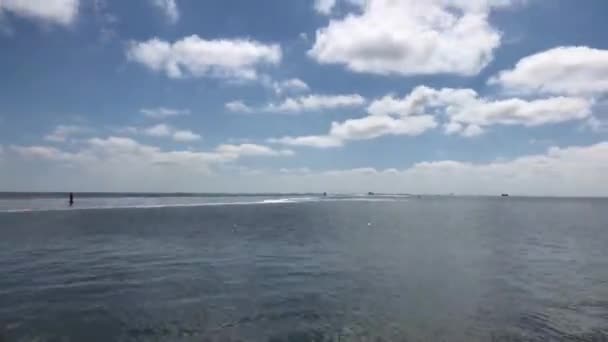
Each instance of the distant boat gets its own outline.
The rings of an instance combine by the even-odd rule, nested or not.
[[[510,195],[505,193],[500,196],[502,197],[510,197],[508,196]]]
[[[368,195],[371,196],[375,195],[374,192],[368,192]]]

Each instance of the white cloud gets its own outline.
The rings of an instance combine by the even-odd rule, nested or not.
[[[287,145],[292,146],[305,146],[317,148],[324,148],[339,147],[343,145],[343,141],[335,137],[329,136],[307,136],[291,137],[287,136],[287,137],[278,138],[274,138],[268,139],[268,143],[274,143]]]
[[[513,99],[490,101],[478,98],[471,99],[471,103],[446,103],[446,114],[450,116],[450,120],[463,124],[482,126],[497,125],[521,125],[530,127],[583,119],[589,117],[591,113],[592,101],[581,98],[555,97],[546,99],[532,100]]]
[[[191,77],[209,77],[242,80],[252,80],[258,77],[258,68],[264,65],[276,65],[281,61],[282,55],[280,46],[276,44],[264,44],[256,41],[240,39],[228,39],[206,40],[196,35],[192,35],[172,43],[155,38],[144,42],[130,42],[127,51],[127,56],[129,60],[140,63],[153,71],[166,73],[168,77],[174,78]]]
[[[172,117],[186,115],[190,115],[190,110],[184,109],[177,109],[161,107],[156,108],[145,108],[140,110],[141,113],[147,117],[154,119],[166,119]]]
[[[189,142],[196,141],[201,139],[201,136],[189,130],[179,130],[174,132],[172,136],[174,141],[183,142]]]
[[[463,127],[460,123],[456,122],[449,122],[444,125],[444,130],[446,134],[452,134],[459,133],[463,131]]]
[[[419,163],[405,172],[413,178],[418,178],[422,184],[429,183],[434,179],[447,179],[452,180],[444,186],[446,192],[493,194],[508,192],[529,195],[598,195],[605,194],[608,189],[605,185],[608,177],[608,143],[604,142],[592,146],[563,148],[553,147],[549,149],[546,154],[526,156],[508,161],[494,162],[486,164],[476,164],[453,161],[446,161]],[[594,189],[594,184],[600,187]]]
[[[436,97],[449,98],[460,98],[474,96],[474,91],[466,89],[460,90],[455,90],[449,89],[445,91],[437,91],[431,88],[423,86],[418,86],[412,92],[403,98],[399,98],[394,95],[388,95],[373,101],[368,107],[368,112],[372,115],[385,115],[406,116],[425,113],[425,107],[430,104],[434,104]]]
[[[337,95],[324,95],[312,94],[294,98],[287,98],[282,102],[277,104],[273,103],[266,106],[264,110],[270,112],[290,112],[315,111],[341,108],[356,107],[366,104],[366,99],[359,94]]]
[[[20,146],[12,146],[9,148],[13,151],[18,153],[22,156],[28,158],[35,158],[51,160],[59,160],[64,159],[61,151],[56,148],[47,146],[26,146],[28,147]]]
[[[0,0],[0,16],[4,10],[18,16],[54,24],[64,25],[66,26],[72,24],[75,20],[77,16],[79,7],[79,0],[46,0],[42,1],[30,0]]]
[[[329,135],[344,140],[363,140],[372,139],[386,135],[399,135],[416,136],[436,127],[437,123],[433,117],[429,115],[410,116],[399,118],[395,118],[388,116],[376,116],[372,115],[357,119],[350,119],[341,123],[333,122],[331,128]]]
[[[534,94],[541,93],[576,95],[590,95],[604,93],[608,93],[608,50],[600,50],[582,46],[580,47],[559,47],[529,56],[520,60],[513,69],[500,72],[497,76],[490,79],[489,83],[500,85],[510,92]]]
[[[317,31],[315,42],[308,54],[321,64],[342,64],[352,71],[387,75],[391,74],[404,75],[447,73],[465,75],[475,75],[492,61],[494,50],[500,45],[501,35],[498,30],[492,27],[487,19],[493,7],[510,5],[513,1],[503,1],[481,0],[477,1],[445,0],[429,0],[425,1],[413,0],[368,0],[360,1],[361,13],[351,13],[343,18],[330,20],[328,26]],[[333,6],[322,7],[327,13]]]
[[[145,129],[143,131],[144,134],[155,137],[166,137],[171,135],[173,130],[173,128],[165,124],[158,124],[153,126],[152,126]]]
[[[314,7],[317,12],[321,14],[326,15],[330,14],[333,8],[335,7],[337,0],[315,0],[315,2]]]
[[[48,141],[55,142],[65,142],[69,137],[74,135],[83,133],[89,130],[85,127],[74,125],[57,125],[53,131],[45,136],[44,139]]]
[[[608,121],[600,119],[596,117],[593,116],[583,123],[583,127],[589,129],[594,132],[607,132],[608,130]]]
[[[350,108],[362,106],[366,103],[366,99],[360,95],[356,94],[338,95],[327,95],[312,94],[304,96],[285,98],[281,103],[270,103],[262,107],[257,108],[249,106],[240,100],[232,101],[225,104],[225,108],[230,111],[244,113],[260,112],[281,113],[295,113],[328,110],[343,108]]]
[[[279,173],[286,174],[306,174],[311,172],[312,171],[308,168],[304,167],[302,168],[293,168],[295,169],[283,168],[279,169]]]
[[[116,38],[118,38],[118,34],[116,26],[119,20],[118,17],[109,10],[108,0],[92,0],[93,19],[98,26],[99,30],[99,42],[103,43],[107,43]]]
[[[395,135],[416,136],[436,127],[437,123],[433,117],[429,115],[410,116],[399,118],[395,118],[388,116],[377,116],[371,115],[356,119],[350,119],[343,122],[333,122],[327,135],[273,138],[268,140],[271,143],[276,143],[294,146],[304,146],[318,148],[326,148],[339,147],[348,141],[372,139],[387,135]]]
[[[229,156],[233,155],[241,157],[250,156],[291,156],[294,154],[293,151],[285,149],[283,150],[275,150],[270,148],[266,146],[254,144],[242,144],[238,145],[224,144],[217,147],[215,151],[220,154]]]
[[[178,165],[207,170],[213,165],[235,161],[244,157],[271,157],[292,156],[294,151],[286,150],[275,150],[263,145],[248,144],[234,145],[221,145],[210,152],[204,152],[185,150],[164,151],[155,146],[142,144],[129,138],[111,136],[107,138],[91,138],[75,152],[67,152],[50,146],[11,146],[10,150],[25,158],[78,164],[84,167],[95,167],[106,164],[114,164],[120,168],[129,169],[130,166],[161,165]],[[120,173],[120,169],[112,171]]]
[[[207,170],[212,164],[226,162],[236,160],[240,156],[226,156],[211,152],[183,151],[163,151],[159,148],[155,146],[145,145],[129,138],[115,137],[111,137],[104,139],[96,138],[89,140],[89,146],[82,149],[81,153],[94,156],[97,161],[104,162],[113,162],[130,161],[135,164],[144,165],[175,165],[188,166],[197,169]],[[129,167],[125,162],[124,167]]]
[[[376,116],[394,115],[401,116],[419,115],[424,113],[439,115],[448,119],[444,132],[449,134],[460,133],[465,136],[475,136],[483,133],[483,127],[494,125],[520,125],[528,127],[585,119],[590,116],[593,102],[585,98],[571,97],[555,97],[533,100],[525,100],[517,98],[495,100],[481,97],[472,89],[456,89],[446,88],[438,90],[422,86],[416,88],[409,94],[403,98],[398,98],[391,95],[372,102],[368,108],[369,113]]]
[[[180,15],[176,0],[153,0],[153,4],[163,11],[164,15],[166,16],[170,23],[175,24],[179,19]]]
[[[475,124],[470,124],[460,133],[465,137],[473,137],[478,136],[484,133],[484,129],[479,126]]]
[[[314,8],[316,12],[322,15],[330,15],[336,8],[339,0],[315,0],[314,4]],[[360,7],[364,5],[367,0],[342,0],[342,2],[356,6]]]
[[[126,126],[124,127],[120,127],[112,128],[113,133],[124,135],[122,134],[131,135],[142,133],[143,133],[141,128],[134,126]]]
[[[292,93],[305,92],[309,91],[309,86],[305,82],[298,78],[290,79],[278,82],[272,82],[273,89],[278,96],[285,93]]]
[[[193,132],[189,130],[179,130],[167,124],[162,123],[155,125],[142,129],[138,129],[134,127],[123,132],[128,133],[132,132],[136,133],[140,132],[146,135],[154,137],[171,137],[174,141],[179,142],[191,142],[199,140],[202,138],[200,135]]]
[[[43,190],[56,190],[71,188],[94,191],[169,191],[254,192],[308,192],[365,193],[369,191],[394,193],[475,194],[498,195],[505,192],[515,195],[572,196],[604,196],[608,191],[608,141],[589,146],[551,147],[543,154],[525,155],[515,159],[478,163],[449,160],[419,162],[403,170],[391,169],[379,170],[368,167],[346,170],[313,171],[306,168],[285,169],[274,171],[258,171],[249,169],[239,175],[225,172],[223,165],[246,155],[252,156],[249,148],[224,148],[207,152],[185,151],[163,151],[156,147],[144,145],[130,139],[115,137],[104,139],[90,139],[79,152],[71,153],[44,146],[10,146],[7,153],[13,152],[26,158],[46,161],[44,172],[32,178],[31,173],[18,171],[33,170],[30,165],[10,159],[8,164],[3,164],[3,171],[14,170],[0,178],[0,187],[8,189]],[[71,177],[65,177],[65,169],[57,168],[70,162],[74,168]],[[275,157],[283,154],[254,152],[259,157]],[[221,171],[214,174],[214,167]]]
[[[256,185],[251,191],[263,189],[270,191],[297,191],[343,193],[365,193],[369,191],[389,193],[455,194],[473,194],[499,196],[502,192],[514,195],[560,196],[604,196],[608,191],[608,142],[602,142],[595,145],[563,148],[555,147],[549,148],[546,153],[519,157],[514,159],[480,163],[473,163],[451,160],[440,160],[417,163],[403,170],[391,169],[380,170],[368,167],[343,170],[311,171],[306,173],[284,171],[268,172],[251,177],[240,177],[237,183],[231,185],[238,189],[252,183]]]
[[[480,97],[473,89],[453,89],[447,88],[438,90],[420,85],[409,94],[402,98],[389,95],[374,101],[367,108],[369,115],[361,118],[347,120],[343,122],[333,122],[328,134],[294,137],[290,136],[269,139],[268,142],[297,146],[306,146],[320,148],[340,147],[347,141],[372,139],[388,135],[397,135],[414,136],[419,135],[438,126],[438,120],[443,121],[445,134],[459,134],[466,137],[473,137],[484,133],[484,127],[495,125],[519,125],[530,127],[584,119],[590,117],[593,102],[583,98],[557,97],[534,100],[510,99],[496,100]]]
[[[414,103],[410,103],[411,96],[405,99],[400,99],[392,95],[388,95],[378,99],[374,100],[368,107],[368,112],[372,115],[409,115],[414,107]]]
[[[254,111],[254,109],[245,104],[243,101],[239,100],[234,100],[236,101],[232,101],[225,104],[225,108],[230,111],[232,112],[243,113],[250,113]]]

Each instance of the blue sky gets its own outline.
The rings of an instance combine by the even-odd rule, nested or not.
[[[608,41],[605,37],[608,3],[602,0],[575,1],[507,0],[292,0],[219,0],[199,1],[177,0],[20,0],[1,0],[0,11],[0,189],[30,191],[277,191],[394,192],[487,194],[509,192],[530,195],[608,195],[608,102]]]

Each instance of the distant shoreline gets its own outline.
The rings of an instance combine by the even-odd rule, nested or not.
[[[79,192],[70,190],[65,192],[49,191],[35,191],[31,192],[27,191],[0,191],[0,199],[57,198],[65,198],[70,192],[74,192],[75,196],[82,198],[94,198],[149,197],[182,197],[186,198],[190,197],[194,198],[199,197],[203,198],[224,197],[275,197],[289,196],[293,197],[314,196],[323,196],[323,192],[309,192],[305,193],[291,192],[282,193],[280,192],[256,193],[252,192],[245,192],[241,193],[233,192],[222,193],[212,192],[207,193],[203,192],[101,192]],[[375,193],[372,195],[365,193],[327,193],[331,196],[358,196],[381,197],[385,196],[406,197],[417,197],[430,198],[434,197],[479,198],[500,198],[507,199],[518,198],[541,199],[553,198],[558,199],[608,199],[608,196],[558,196],[536,195],[513,195],[511,194],[507,197],[502,197],[500,193],[495,195],[489,194],[480,195],[474,194],[422,194],[400,193]]]

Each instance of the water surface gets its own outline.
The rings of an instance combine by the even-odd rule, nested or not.
[[[607,341],[608,324],[608,201],[601,199],[464,198],[456,197],[324,197],[304,196],[283,197],[265,196],[77,197],[77,207],[67,210],[63,197],[5,197],[0,204],[0,334],[8,341],[484,341]]]

